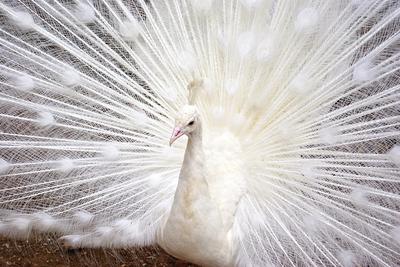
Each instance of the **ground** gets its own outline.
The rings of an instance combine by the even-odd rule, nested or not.
[[[176,259],[166,253],[160,248],[126,249],[128,250],[120,249],[116,250],[106,249],[87,249],[64,251],[52,237],[36,236],[26,240],[15,240],[0,238],[0,267],[94,267],[106,267],[110,266],[123,267],[137,267],[142,266],[163,267],[167,266],[188,267],[196,267],[196,266]]]

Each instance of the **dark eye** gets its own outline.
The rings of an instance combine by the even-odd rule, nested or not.
[[[194,123],[194,121],[195,120],[191,121],[187,124],[190,126],[192,126]]]

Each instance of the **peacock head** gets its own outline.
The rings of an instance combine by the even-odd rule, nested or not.
[[[175,120],[175,125],[170,141],[170,145],[180,137],[184,135],[188,136],[198,128],[200,122],[199,121],[199,114],[196,107],[193,105],[184,105],[177,115],[176,119]]]

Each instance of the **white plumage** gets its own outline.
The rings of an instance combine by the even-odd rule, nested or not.
[[[348,1],[320,0],[280,1],[270,0],[192,0],[148,1],[96,0],[90,1],[4,0],[0,5],[0,233],[14,237],[26,237],[33,231],[58,233],[66,247],[132,247],[158,244],[174,256],[205,266],[400,266],[400,207],[399,203],[400,151],[400,78],[400,3],[390,0]]]

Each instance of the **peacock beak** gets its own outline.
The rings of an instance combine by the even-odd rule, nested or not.
[[[173,131],[172,135],[170,139],[169,145],[171,146],[175,140],[176,140],[184,134],[184,133],[180,127],[175,127]]]

